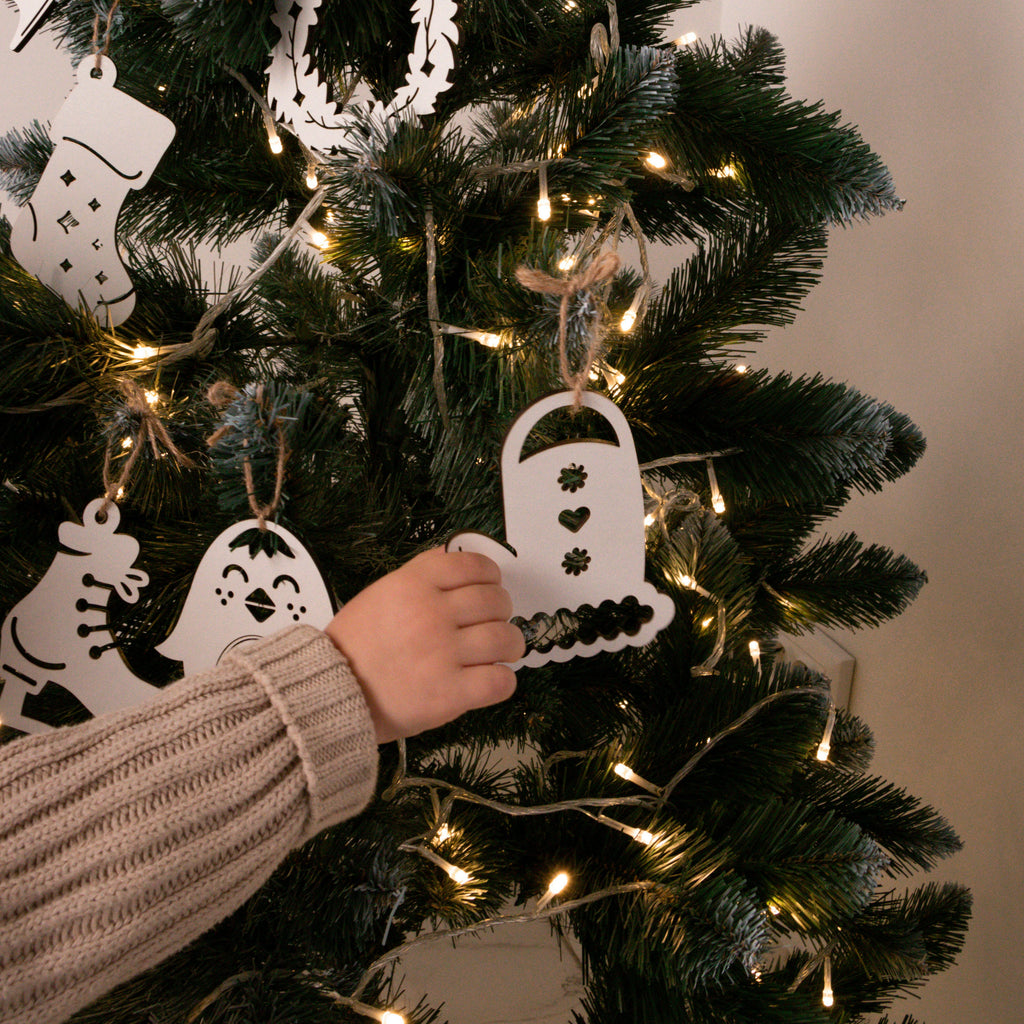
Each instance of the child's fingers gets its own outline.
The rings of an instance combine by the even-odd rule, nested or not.
[[[489,622],[469,626],[456,631],[456,656],[458,663],[464,666],[478,666],[496,663],[517,661],[525,652],[525,644],[522,634],[517,627],[507,622]]]
[[[477,584],[446,592],[446,596],[456,626],[464,627],[479,623],[510,620],[513,610],[512,599],[504,588],[494,584]]]
[[[462,670],[462,692],[467,708],[476,708],[488,706],[507,699],[514,693],[516,686],[516,675],[507,665],[492,664],[471,666]]]
[[[451,590],[476,584],[499,584],[501,579],[500,570],[496,563],[486,556],[475,552],[447,552],[441,547],[423,553],[408,564],[423,570],[432,584],[441,590]]]

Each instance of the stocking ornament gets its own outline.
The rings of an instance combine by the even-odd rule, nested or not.
[[[271,63],[268,69],[268,100],[277,117],[290,125],[301,141],[311,149],[326,152],[342,145],[353,118],[330,97],[328,87],[312,64],[310,36],[318,21],[317,9],[324,0],[277,0],[272,21],[282,34],[271,54]],[[451,86],[449,76],[454,66],[454,47],[458,40],[458,30],[454,23],[457,7],[454,0],[412,0],[412,20],[417,29],[414,48],[408,59],[410,69],[405,82],[388,105],[378,102],[372,105],[370,114],[385,121],[397,119],[407,112],[422,116],[433,112],[437,96]]]
[[[12,51],[17,52],[21,50],[36,31],[42,24],[56,0],[18,0],[19,24],[10,45]]]
[[[50,682],[58,685],[71,693],[94,715],[141,703],[161,691],[133,674],[124,660],[108,627],[107,608],[110,596],[115,593],[128,603],[137,602],[141,588],[149,582],[147,573],[133,566],[140,549],[134,537],[115,532],[121,516],[116,505],[97,498],[86,507],[82,525],[64,521],[57,532],[62,546],[38,585],[10,611],[0,628],[0,675],[4,679],[0,698],[0,722],[25,732],[42,732],[52,727],[30,715],[32,700]]]
[[[268,520],[262,530],[257,518],[235,524],[217,536],[205,552],[196,571],[178,622],[171,634],[156,650],[164,656],[182,662],[186,675],[213,667],[232,651],[295,623],[305,623],[323,629],[333,616],[333,606],[326,586],[309,553],[292,533]]]
[[[135,305],[134,286],[117,253],[116,227],[121,205],[130,190],[144,187],[175,134],[173,122],[114,87],[117,73],[114,63],[103,55],[97,73],[95,57],[86,57],[76,70],[77,83],[51,126],[51,137],[56,145],[32,196],[19,215],[11,232],[11,253],[25,269],[71,305],[87,308],[105,325],[117,326],[129,317]]]
[[[524,457],[521,452],[530,433],[548,413],[573,405],[577,394],[567,391],[545,397],[526,408],[512,424],[502,447],[501,472],[507,545],[476,531],[461,532],[449,540],[447,550],[475,551],[491,557],[502,570],[502,581],[513,600],[513,619],[526,633],[529,653],[512,667],[539,665],[649,643],[674,615],[674,603],[645,580],[645,541],[643,493],[633,440],[627,421],[616,405],[604,396],[588,391],[579,395],[583,405],[603,416],[612,426],[617,442],[585,439],[557,443]],[[575,636],[563,634],[554,642],[544,643],[544,632],[559,618],[590,623]]]

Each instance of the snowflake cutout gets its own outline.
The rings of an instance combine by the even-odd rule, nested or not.
[[[573,548],[571,552],[566,553],[561,564],[567,575],[579,576],[583,572],[587,570],[592,559],[589,555],[586,549]]]
[[[559,474],[558,481],[563,491],[568,491],[573,493],[585,486],[585,482],[588,475],[583,466],[572,463],[567,467],[563,468]]]

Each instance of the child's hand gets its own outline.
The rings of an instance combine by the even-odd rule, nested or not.
[[[524,656],[525,646],[521,632],[509,622],[513,602],[500,583],[500,570],[491,559],[472,552],[446,552],[440,548],[425,552],[363,590],[342,608],[327,627],[326,633],[347,658],[365,694],[380,743],[415,734],[451,721],[467,710],[502,701],[513,693],[516,683],[514,672],[505,664]]]

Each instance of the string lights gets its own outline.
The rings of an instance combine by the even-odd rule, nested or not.
[[[827,1008],[831,1008],[834,1004],[834,992],[832,986],[832,968],[831,957],[827,955],[824,957],[823,976],[822,1004]]]
[[[494,349],[501,347],[504,343],[503,335],[496,333],[471,329],[449,324],[441,323],[437,326],[442,333],[456,335],[473,340],[486,347]]]
[[[624,313],[620,322],[620,330],[624,333],[630,333],[633,329],[636,323],[640,309],[646,302],[647,297],[649,293],[649,286],[646,280],[640,286],[635,293],[631,304]]]
[[[650,831],[627,825],[600,813],[599,815],[590,815],[595,821],[624,834],[642,845],[651,846],[657,842],[657,836]]]
[[[564,891],[569,883],[569,875],[564,872],[559,872],[551,880],[545,892],[540,898],[536,906],[536,911],[540,912],[549,904],[554,897]]]
[[[616,775],[625,780],[630,782],[660,798],[662,794],[662,789],[634,772],[629,766],[623,763],[617,763],[613,769]]]
[[[449,862],[427,847],[420,845],[403,844],[399,848],[408,852],[413,852],[423,857],[443,870],[457,884],[466,886],[472,879],[468,872]]]
[[[725,513],[726,505],[719,486],[713,462],[709,457],[706,461],[713,510],[717,514]]]
[[[817,749],[816,756],[817,760],[824,762],[828,760],[831,748],[831,740],[836,718],[836,706],[834,702],[830,700],[829,709],[824,732],[823,737]]]
[[[539,167],[538,175],[539,179],[539,197],[537,203],[537,215],[540,220],[545,221],[549,220],[551,215],[551,208],[548,191],[547,162],[542,162]]]

